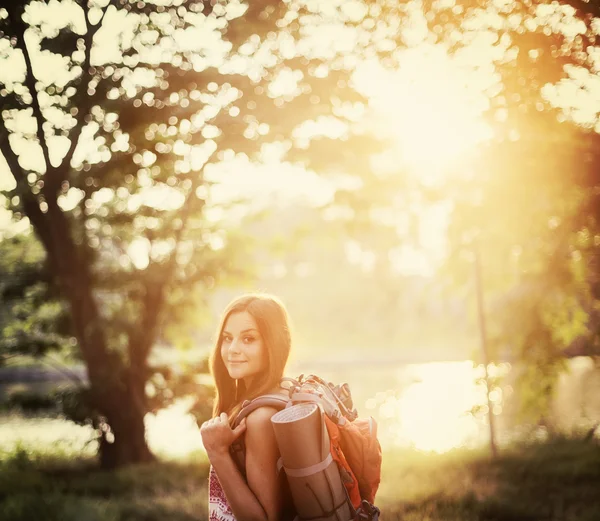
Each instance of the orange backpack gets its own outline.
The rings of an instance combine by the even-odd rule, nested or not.
[[[347,498],[355,514],[354,519],[362,521],[377,521],[380,511],[374,505],[375,497],[381,478],[382,451],[377,436],[377,424],[373,418],[359,418],[352,401],[349,386],[345,383],[341,385],[335,385],[314,375],[301,375],[297,379],[287,378],[282,379],[281,387],[287,390],[288,396],[271,394],[258,397],[250,401],[244,402],[241,410],[235,421],[234,426],[238,425],[251,411],[263,406],[271,406],[279,410],[301,403],[317,403],[323,412],[323,416],[330,440],[330,453],[338,468],[342,482],[345,487]],[[245,448],[242,436],[232,445],[231,452],[240,469],[244,475]]]

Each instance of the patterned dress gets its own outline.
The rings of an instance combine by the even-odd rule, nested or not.
[[[219,481],[216,473],[211,464],[209,475],[209,521],[235,521],[235,518],[227,501],[225,494]]]

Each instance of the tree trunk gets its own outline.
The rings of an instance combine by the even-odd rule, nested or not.
[[[58,205],[56,191],[46,188],[47,213],[43,214],[32,196],[25,198],[27,215],[46,250],[51,271],[60,283],[64,295],[69,303],[74,331],[88,374],[91,390],[93,413],[105,419],[108,428],[101,433],[99,454],[102,467],[113,468],[135,463],[147,462],[155,459],[147,444],[145,437],[144,417],[146,412],[145,384],[148,376],[147,361],[149,349],[154,339],[151,333],[146,333],[145,345],[135,345],[128,362],[117,352],[111,349],[99,308],[93,293],[93,259],[85,244],[78,243],[75,239],[71,223]],[[147,322],[153,323],[155,317],[150,315]]]
[[[145,435],[144,418],[144,412],[139,410],[127,397],[123,396],[120,403],[113,404],[115,409],[106,417],[110,432],[103,432],[100,440],[99,455],[101,467],[105,469],[112,469],[136,463],[142,463],[154,461],[155,457],[148,447]]]
[[[61,245],[57,251],[70,252],[66,259],[61,259],[62,269],[57,270],[70,306],[74,329],[88,374],[93,402],[91,406],[106,422],[108,429],[101,431],[99,454],[102,468],[114,468],[136,463],[150,462],[155,459],[148,446],[145,437],[144,417],[146,412],[145,384],[147,379],[147,350],[138,349],[138,356],[130,361],[129,367],[123,356],[110,348],[98,307],[93,295],[91,267],[83,261],[68,231],[68,225],[61,213],[51,224],[61,230],[55,232],[55,242]]]
[[[113,382],[113,389],[103,389],[100,407],[100,412],[106,419],[109,428],[101,434],[99,453],[101,466],[106,469],[111,469],[135,463],[153,462],[155,458],[148,446],[145,435],[144,417],[146,413],[145,397],[142,393],[145,382],[142,378],[132,377],[132,372],[128,370],[123,373],[128,376],[126,382]]]

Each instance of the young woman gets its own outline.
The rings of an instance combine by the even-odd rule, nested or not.
[[[264,294],[249,294],[233,300],[224,311],[211,360],[211,369],[216,385],[216,397],[213,412],[213,418],[203,423],[200,429],[204,446],[211,464],[209,479],[209,521],[280,521],[292,515],[293,508],[284,473],[277,473],[278,450],[270,417],[278,411],[270,407],[262,407],[250,413],[235,429],[230,428],[244,401],[265,394],[283,392],[279,385],[292,346],[287,311],[277,298]],[[229,450],[232,443],[240,436],[244,436],[246,449],[245,478],[236,465]]]

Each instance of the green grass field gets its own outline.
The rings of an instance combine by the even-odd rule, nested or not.
[[[383,474],[377,502],[382,509],[382,521],[600,521],[600,448],[597,442],[561,440],[507,450],[493,463],[484,452],[455,451],[442,455],[429,455],[410,451],[384,452]],[[195,454],[186,462],[164,462],[109,472],[98,470],[92,458],[75,458],[64,454],[38,453],[20,446],[11,453],[4,453],[0,466],[0,521],[190,521],[207,519],[207,459],[202,453]]]

